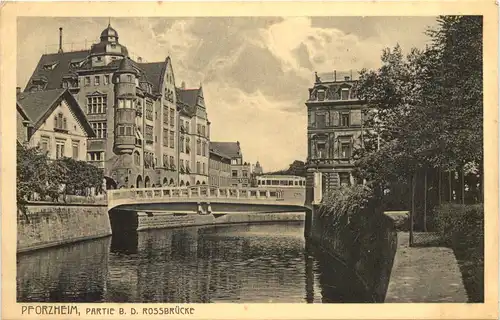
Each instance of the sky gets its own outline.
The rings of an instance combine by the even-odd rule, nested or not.
[[[429,40],[424,33],[427,28],[435,25],[435,17],[250,17],[142,18],[110,18],[111,24],[119,33],[119,42],[127,47],[133,58],[140,57],[147,62],[164,61],[167,56],[171,57],[177,87],[184,81],[189,89],[202,85],[209,119],[211,123],[211,141],[240,141],[244,161],[254,163],[258,160],[266,171],[284,169],[295,160],[305,161],[307,156],[307,110],[305,105],[308,95],[308,90],[314,83],[314,73],[379,68],[382,49],[400,44],[404,52],[409,52],[412,47],[423,48]],[[102,30],[107,27],[108,18],[87,18],[24,17],[18,19],[17,58],[17,85],[24,89],[42,54],[56,52],[59,39],[59,27],[63,27],[63,47],[65,51],[82,49],[97,41]]]

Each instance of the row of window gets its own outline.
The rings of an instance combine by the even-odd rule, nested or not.
[[[121,136],[134,136],[135,134],[135,126],[133,125],[118,125],[117,128],[117,134]]]
[[[248,172],[247,170],[243,170],[241,171],[241,175],[239,175],[240,171],[238,170],[232,170],[232,175],[230,175],[234,178],[243,177],[248,177]]]
[[[225,163],[211,159],[209,162],[209,166],[211,169],[220,170],[227,172],[230,172],[230,165],[229,163]]]
[[[315,116],[315,123],[312,124],[317,128],[325,128],[329,126],[330,125],[329,116],[327,113],[317,113]],[[350,113],[348,112],[342,112],[339,119],[335,118],[333,120],[333,126],[349,127],[350,125]]]
[[[190,144],[190,139],[191,138],[182,136],[180,137],[179,146],[179,152],[185,152],[186,154],[190,154],[190,149],[191,151]]]
[[[153,168],[153,169],[155,168],[157,164],[157,160],[153,153],[151,152],[144,152],[144,166],[146,169]]]
[[[135,100],[133,99],[118,99],[118,105],[117,107],[118,109],[127,108],[131,109],[129,108],[135,109]],[[105,109],[104,110],[105,112]]]
[[[153,102],[150,100],[146,100],[146,119],[152,121],[153,119]]]
[[[66,141],[61,139],[56,138],[55,143],[55,159],[59,159],[61,158],[71,156],[68,154],[66,154]],[[39,148],[44,152],[51,158],[53,157],[51,146],[51,138],[46,136],[42,136],[39,143]],[[75,159],[79,159],[80,141],[76,140],[72,140],[71,144],[72,150],[71,157]]]
[[[100,86],[101,84],[101,75],[96,75],[94,76],[93,77],[93,85],[96,86]],[[110,84],[110,75],[103,75],[103,85],[107,85]],[[84,86],[90,86],[91,84],[91,78],[90,76],[86,76],[84,79]]]
[[[191,171],[190,162],[187,160],[180,159],[180,167],[181,173],[191,173]]]
[[[209,146],[207,142],[205,141],[202,142],[202,141],[198,139],[197,142],[197,155],[206,156],[209,154]]]
[[[312,157],[315,158],[321,158],[319,159],[329,158],[328,153],[329,155],[329,153],[326,147],[326,143],[324,142],[315,142],[317,143],[312,142]],[[338,145],[339,151],[338,149],[339,157],[345,159],[350,159],[352,154],[352,143],[350,142],[342,142]],[[333,152],[333,149],[329,150]]]
[[[272,185],[289,186],[305,186],[305,181],[303,180],[278,180],[270,179],[262,180],[260,179],[257,181],[258,185],[268,186]]]
[[[96,135],[96,138],[103,139],[107,138],[107,123],[104,121],[92,121],[91,124],[92,128]]]
[[[205,163],[201,163],[198,161],[197,160],[196,167],[196,173],[201,174],[206,174],[206,165]]]
[[[169,156],[165,154],[163,156],[163,166],[168,169],[171,169],[175,170],[175,163],[174,158],[173,156]]]
[[[206,127],[205,125],[197,124],[197,132],[200,136],[201,135],[205,137],[209,137],[208,136],[207,132]]]
[[[167,129],[163,129],[163,145],[166,147],[175,148],[175,133],[174,131],[170,131]]]
[[[95,151],[91,152],[88,152],[87,155],[87,161],[104,161],[104,151]]]
[[[210,185],[217,186],[229,186],[230,182],[230,180],[228,177],[216,176],[211,176],[209,177],[210,181]]]
[[[88,96],[87,99],[87,105],[86,103],[87,110],[87,114],[105,114],[107,110],[107,96],[105,95],[96,95],[94,96]]]
[[[351,90],[348,88],[342,88],[340,91],[340,95],[335,94],[331,94],[331,92],[327,97],[327,92],[323,89],[319,89],[317,92],[317,97],[318,101],[331,100],[350,100]],[[311,98],[314,100],[314,97]]]

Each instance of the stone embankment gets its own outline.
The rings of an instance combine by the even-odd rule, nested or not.
[[[111,235],[111,227],[109,219],[107,205],[103,204],[79,204],[41,203],[32,203],[27,205],[27,214],[18,216],[17,229],[17,252],[24,252],[81,241],[103,237]]]

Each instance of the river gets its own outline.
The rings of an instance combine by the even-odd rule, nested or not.
[[[329,256],[306,245],[303,235],[303,223],[299,222],[227,225],[153,230],[99,239],[56,248],[47,249],[19,255],[17,262],[17,301],[22,302],[163,302],[167,303],[232,302],[267,302],[306,303],[369,302],[370,298],[351,270]]]

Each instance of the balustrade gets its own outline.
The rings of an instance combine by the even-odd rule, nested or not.
[[[203,185],[202,186],[182,187],[152,188],[123,189],[113,190],[109,190],[108,195],[109,200],[135,199],[182,198],[222,198],[245,199],[260,199],[265,200],[274,199],[278,200],[293,199],[300,199],[304,197],[304,191],[296,192],[299,190],[285,190],[277,188],[270,188],[266,189],[256,188],[221,188]]]

